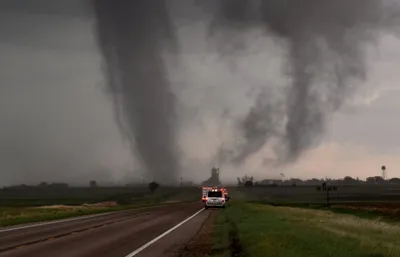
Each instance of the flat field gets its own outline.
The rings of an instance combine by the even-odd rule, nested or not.
[[[400,225],[396,223],[388,223],[377,216],[360,217],[349,212],[345,214],[333,212],[329,210],[321,210],[306,208],[275,206],[237,201],[232,201],[225,210],[221,210],[214,225],[214,245],[208,256],[245,256],[260,257],[264,256],[289,257],[327,256],[337,257],[400,256]]]
[[[318,191],[315,186],[296,186],[298,187],[285,186],[281,187],[260,187],[231,189],[231,190],[239,191],[247,201],[252,201],[270,203],[283,203],[287,204],[294,203],[326,203],[326,191]],[[329,192],[329,200],[333,203],[342,203],[379,202],[400,202],[400,185],[336,185],[337,189],[338,190]]]
[[[209,236],[203,236],[204,240],[195,243],[192,249],[201,249],[203,256],[242,256],[261,257],[265,256],[288,257],[328,256],[337,257],[365,257],[370,256],[381,257],[400,256],[400,200],[400,186],[372,186],[359,185],[355,186],[338,186],[337,191],[330,192],[330,207],[326,207],[326,192],[316,190],[316,186],[281,187],[261,188],[228,188],[232,199],[225,210],[209,210],[217,213],[214,222],[205,226]],[[205,239],[214,238],[211,244]]]
[[[58,190],[47,190],[35,188],[24,190],[16,190],[2,191],[0,194],[0,227],[26,223],[52,220],[92,214],[150,206],[175,203],[196,201],[200,199],[200,189],[194,187],[182,188],[160,188],[151,194],[146,187],[140,188],[122,188],[69,188]]]

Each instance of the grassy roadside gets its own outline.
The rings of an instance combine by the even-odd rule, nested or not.
[[[394,209],[387,211],[388,210],[383,211],[378,209],[376,210],[350,208],[346,206],[342,206],[338,205],[340,206],[331,206],[333,207],[328,209],[328,210],[335,213],[353,215],[360,218],[375,220],[383,221],[388,223],[399,224],[400,220],[399,210]]]
[[[384,208],[363,208],[363,206],[356,207],[356,206],[341,204],[333,204],[329,207],[323,204],[269,204],[276,207],[289,207],[307,209],[318,210],[323,211],[327,211],[339,214],[346,214],[355,216],[360,218],[367,219],[383,221],[389,223],[393,223],[398,224],[400,221],[400,205],[395,208],[386,209]],[[375,204],[371,204],[372,206]]]
[[[199,195],[198,190],[185,190],[174,192],[167,192],[159,190],[161,191],[152,195],[132,200],[132,196],[128,194],[119,195],[112,198],[117,205],[115,206],[107,206],[97,207],[80,205],[72,206],[49,206],[45,208],[16,206],[0,207],[0,227],[5,227],[14,225],[62,219],[94,214],[98,214],[108,212],[119,211],[145,207],[176,204],[188,202],[192,202],[199,199]]]
[[[22,224],[56,220],[96,214],[119,211],[141,208],[148,207],[166,205],[175,203],[155,203],[153,204],[149,204],[127,205],[107,207],[85,208],[53,208],[49,209],[43,208],[44,209],[34,208],[0,208],[0,227],[5,227]]]
[[[231,203],[229,207],[221,211],[216,223],[214,230],[215,243],[212,256],[260,256],[292,257],[311,256],[354,257],[379,256],[400,256],[400,245],[396,242],[400,241],[400,225],[389,224],[380,221],[361,218],[356,216],[322,210],[287,207],[277,207],[252,203],[236,202]]]
[[[0,227],[5,227],[22,224],[55,220],[76,217],[87,215],[98,214],[102,213],[132,209],[150,206],[154,205],[128,205],[126,206],[105,207],[89,208],[54,208],[48,209],[44,208],[42,209],[27,207],[29,208],[18,208],[8,207],[0,208]]]

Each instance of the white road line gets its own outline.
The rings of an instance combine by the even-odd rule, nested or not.
[[[132,211],[150,209],[154,208],[158,208],[167,206],[169,205],[161,205],[159,206],[154,206],[138,208],[130,209],[122,211],[114,211],[103,213],[78,217],[59,220],[56,221],[46,222],[35,224],[25,226],[9,228],[5,229],[0,229],[0,233],[18,230],[42,226],[55,224],[80,220],[94,218],[112,214],[116,213],[120,213]]]
[[[188,218],[184,220],[175,226],[158,236],[147,243],[143,245],[131,253],[124,257],[132,257],[140,253],[140,252],[144,250],[151,245],[159,240],[173,231],[196,216],[204,210],[204,208],[203,208]]]

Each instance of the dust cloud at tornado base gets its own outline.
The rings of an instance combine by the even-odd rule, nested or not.
[[[318,144],[323,135],[327,119],[344,104],[368,77],[367,70],[366,49],[378,39],[381,32],[394,30],[399,6],[387,6],[388,2],[368,0],[337,1],[321,0],[266,0],[262,1],[252,0],[186,1],[184,5],[179,1],[157,1],[150,4],[146,1],[124,1],[94,0],[93,5],[96,15],[99,44],[107,67],[108,87],[115,103],[116,117],[121,129],[130,141],[135,156],[139,158],[151,177],[169,183],[176,181],[179,175],[185,172],[179,165],[186,157],[179,149],[179,134],[183,123],[180,119],[185,110],[176,107],[184,100],[174,87],[172,70],[179,74],[178,68],[168,67],[164,53],[184,59],[181,47],[189,37],[180,37],[180,25],[187,26],[183,20],[194,26],[199,23],[208,29],[202,40],[211,47],[204,47],[218,57],[218,62],[233,68],[244,59],[251,40],[248,36],[252,30],[262,31],[261,37],[269,38],[283,49],[281,57],[283,61],[280,73],[287,81],[284,86],[275,86],[273,79],[266,78],[261,82],[244,81],[242,87],[259,92],[252,95],[253,103],[248,112],[231,118],[231,128],[235,137],[220,142],[221,148],[207,161],[211,164],[241,165],[268,145],[272,148],[272,158],[266,158],[264,165],[294,163],[307,150]],[[211,109],[203,103],[198,103],[197,109]],[[223,79],[219,77],[215,79],[216,89]],[[186,83],[183,92],[194,85]],[[225,95],[229,94],[229,86],[221,85],[226,88]],[[190,13],[195,10],[196,22]],[[229,106],[217,107],[226,111]],[[266,45],[263,51],[268,51],[270,46]],[[222,115],[221,120],[230,118]]]

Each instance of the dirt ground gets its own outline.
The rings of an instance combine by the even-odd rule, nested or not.
[[[213,239],[213,229],[218,212],[217,211],[213,211],[210,216],[207,220],[203,225],[199,232],[176,256],[183,257],[201,257],[209,255],[213,247],[214,240]]]

